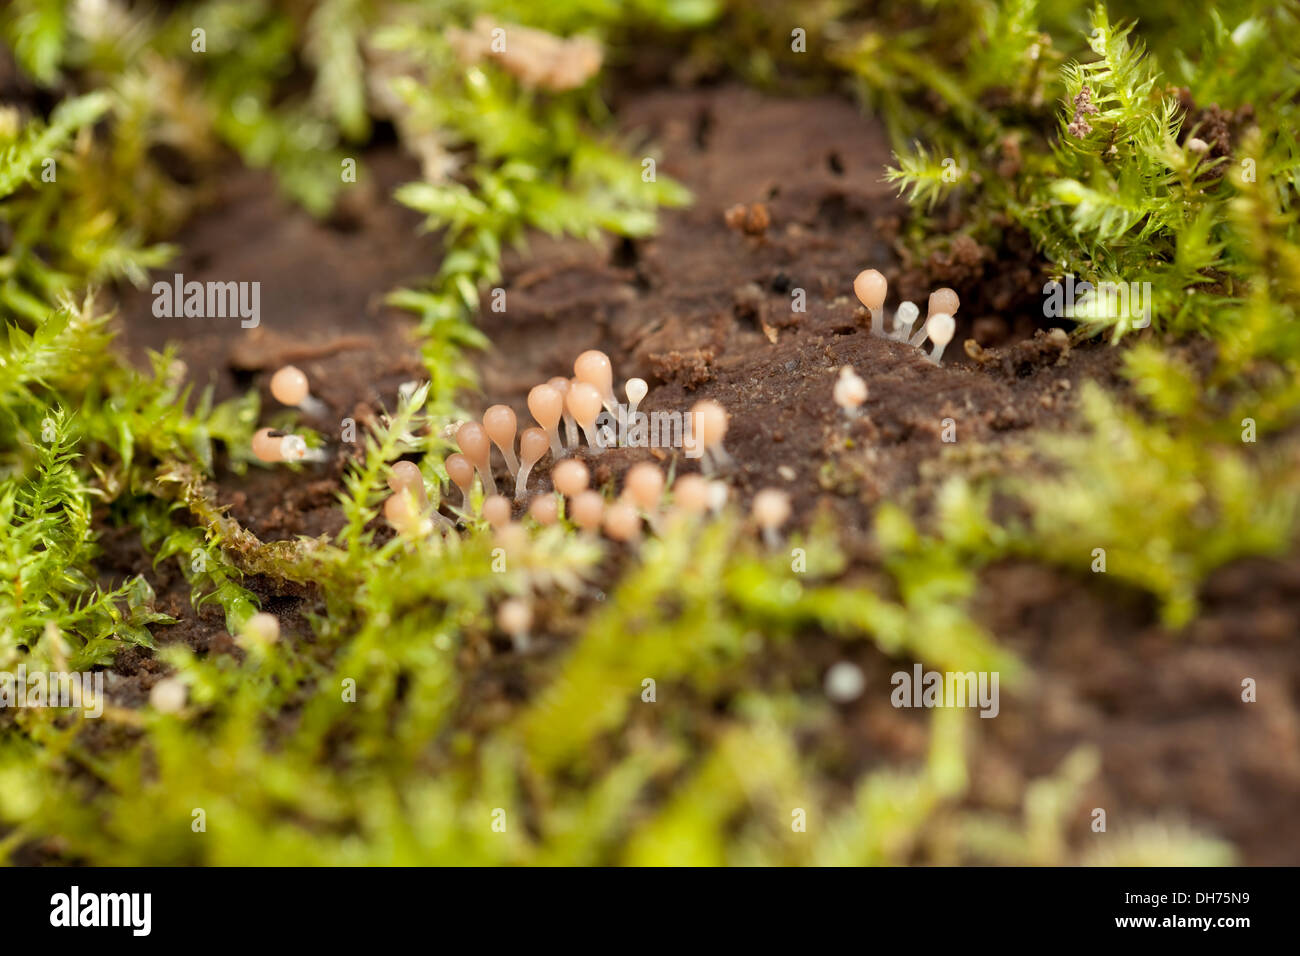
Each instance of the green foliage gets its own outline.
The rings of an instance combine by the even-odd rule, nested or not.
[[[15,57],[24,70],[45,86],[50,86],[57,80],[67,37],[67,0],[14,0],[5,18],[0,24],[4,36],[11,41]]]
[[[24,127],[20,134],[8,137],[0,154],[0,198],[9,195],[21,186],[33,180],[41,163],[66,143],[73,133],[100,118],[109,107],[109,99],[104,93],[93,93],[60,104],[55,110],[48,124],[32,123]]]
[[[1183,627],[1194,615],[1196,588],[1207,572],[1245,554],[1283,554],[1294,540],[1300,496],[1291,477],[1291,462],[1275,455],[1250,455],[1247,445],[1211,444],[1164,419],[1149,423],[1090,386],[1083,395],[1083,415],[1092,432],[1086,435],[1061,436],[1044,444],[1062,466],[1059,478],[1017,482],[1021,494],[1034,508],[1033,552],[1084,571],[1095,562],[1094,548],[1104,548],[1106,574],[1159,596],[1164,619],[1171,627]]]
[[[1054,274],[1071,273],[1092,282],[1151,282],[1156,326],[1176,331],[1226,332],[1216,313],[1244,290],[1231,286],[1219,297],[1187,294],[1230,274],[1247,275],[1243,250],[1227,241],[1239,185],[1233,166],[1257,168],[1274,213],[1289,207],[1296,193],[1297,72],[1293,61],[1261,45],[1261,36],[1294,26],[1295,10],[1260,4],[1230,30],[1214,12],[1199,59],[1177,55],[1179,77],[1198,108],[1252,108],[1257,131],[1250,145],[1211,142],[1199,153],[1191,140],[1210,135],[1197,116],[1189,117],[1157,61],[1134,36],[1134,23],[1115,24],[1101,5],[1092,12],[1085,58],[1059,66],[1051,32],[1032,25],[1041,12],[1029,1],[957,4],[942,29],[911,33],[899,44],[870,31],[838,57],[864,83],[870,99],[884,110],[900,150],[888,176],[915,205],[931,209],[948,196],[966,212],[966,232],[993,243],[1009,221],[1029,233]],[[1092,331],[1108,331],[1115,340],[1139,326],[1133,314],[1108,311],[1073,316]],[[943,68],[949,43],[957,50],[963,22],[983,41],[951,76]],[[946,103],[941,124],[912,104],[920,88]],[[1056,134],[1045,139],[1041,131],[1054,125]],[[929,135],[911,146],[918,129]]]
[[[582,600],[582,581],[605,549],[559,528],[538,529],[509,551],[507,573],[493,571],[488,530],[415,543],[398,539],[354,552],[350,533],[312,550],[330,615],[318,621],[316,643],[284,640],[258,655],[200,657],[174,646],[162,652],[189,690],[189,706],[181,715],[140,714],[138,749],[101,751],[89,765],[102,788],[87,802],[88,784],[33,762],[12,739],[0,751],[0,816],[31,837],[57,828],[67,852],[82,860],[113,859],[120,863],[416,863],[899,862],[910,855],[924,829],[965,791],[962,713],[937,713],[931,757],[920,771],[885,771],[863,779],[855,805],[835,811],[794,747],[789,711],[752,692],[736,702],[729,731],[697,754],[689,745],[708,713],[680,710],[678,726],[645,724],[642,677],[657,674],[660,694],[700,693],[746,683],[753,657],[813,625],[853,640],[888,632],[890,653],[943,642],[916,630],[952,621],[912,616],[909,608],[951,600],[957,592],[912,581],[906,607],[873,596],[858,582],[836,582],[844,569],[833,540],[820,531],[803,541],[819,579],[799,582],[782,555],[764,555],[732,514],[702,525],[680,520],[653,542],[561,659],[548,686],[506,718],[487,718],[499,732],[471,747],[460,727],[474,708],[474,688],[455,663],[481,641],[494,595],[547,591],[563,602]],[[349,492],[358,508],[424,401],[417,393],[374,435]],[[791,806],[836,819],[812,842],[793,836]],[[222,840],[193,840],[189,830],[195,806],[221,824]],[[643,741],[627,752],[600,756],[600,738],[620,728]],[[956,547],[903,531],[900,554]],[[35,744],[51,747],[61,731],[22,713]],[[685,773],[668,802],[654,802],[655,783]],[[276,730],[259,718],[288,706],[300,716]],[[569,564],[575,575],[567,590],[554,591],[556,569]],[[725,837],[728,822],[743,811],[749,823],[732,838]],[[503,835],[491,830],[497,812],[508,825]],[[987,662],[1013,663],[986,646]],[[644,825],[629,833],[627,820],[648,815]],[[360,694],[352,703],[345,693],[349,680]]]
[[[398,201],[425,214],[428,230],[443,230],[444,254],[439,272],[425,288],[395,291],[388,301],[420,314],[426,364],[434,379],[434,394],[470,383],[466,380],[448,381],[439,371],[456,363],[460,348],[482,344],[468,324],[479,309],[481,290],[500,281],[500,259],[505,246],[521,244],[528,229],[595,240],[604,232],[633,237],[648,235],[654,228],[656,207],[681,205],[690,200],[686,190],[665,176],[643,177],[643,164],[621,154],[583,128],[587,112],[581,91],[543,99],[491,65],[459,68],[442,32],[415,22],[388,27],[374,38],[380,48],[419,65],[415,76],[401,76],[390,83],[398,102],[397,122],[409,146],[425,155],[426,181],[405,184],[396,191]],[[473,146],[475,163],[455,180],[446,176],[454,166],[449,150]]]
[[[60,641],[64,636],[76,641],[70,665],[76,670],[111,662],[122,642],[153,646],[148,624],[171,620],[150,610],[154,592],[143,578],[135,577],[112,591],[103,591],[94,581],[92,563],[95,551],[91,529],[91,500],[94,493],[75,470],[77,436],[72,418],[61,408],[50,409],[38,434],[30,438],[31,465],[27,472],[0,479],[0,653],[10,667],[18,647],[32,648],[39,640]]]

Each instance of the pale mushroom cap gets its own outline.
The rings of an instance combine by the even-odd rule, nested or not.
[[[568,497],[572,498],[580,494],[587,488],[589,480],[589,473],[587,467],[580,461],[573,459],[566,459],[556,464],[552,471],[552,480],[555,488]]]
[[[585,427],[589,427],[594,424],[602,409],[603,405],[600,391],[592,383],[580,381],[572,386],[565,400],[567,408],[577,422]]]
[[[786,492],[776,489],[765,489],[758,492],[754,499],[752,509],[754,518],[761,527],[768,528],[778,528],[787,521],[791,513],[790,498]]]
[[[257,431],[252,438],[251,447],[255,457],[264,462],[275,462],[283,460],[281,446],[283,435],[270,428],[264,428]]]
[[[909,327],[914,324],[919,314],[919,309],[914,302],[906,301],[899,305],[896,315],[896,320],[901,323]]]
[[[626,503],[616,503],[611,505],[605,510],[603,522],[605,532],[610,538],[620,541],[630,541],[639,536],[641,529],[641,521],[636,509]]]
[[[507,554],[521,554],[528,543],[528,532],[519,522],[511,521],[495,527],[494,543],[499,547],[504,549]]]
[[[468,458],[459,453],[453,453],[447,457],[444,463],[448,476],[455,485],[466,493],[472,488],[475,471],[473,464]]]
[[[389,487],[394,493],[407,488],[417,494],[424,489],[423,477],[418,466],[409,461],[403,460],[395,463],[391,468],[391,473],[387,481]]]
[[[870,268],[858,274],[854,281],[854,289],[855,293],[864,306],[872,310],[878,309],[882,307],[886,297],[888,284],[883,274],[876,270]]]
[[[497,618],[498,625],[503,632],[512,636],[526,633],[532,626],[533,617],[531,608],[527,602],[518,598],[511,598],[502,602],[498,609]]]
[[[625,392],[630,404],[637,405],[648,395],[648,385],[645,380],[638,378],[631,378],[625,384]]]
[[[681,509],[694,513],[703,513],[710,505],[710,495],[709,482],[700,475],[690,474],[682,476],[675,481],[672,489],[674,502]]]
[[[504,448],[512,448],[517,429],[517,418],[515,412],[508,406],[499,404],[488,407],[483,416],[483,426],[489,438],[498,445]]]
[[[663,473],[659,467],[649,462],[642,462],[633,466],[628,472],[625,479],[625,492],[642,510],[651,511],[658,507],[665,483]]]
[[[488,465],[490,450],[490,443],[488,435],[484,427],[476,422],[468,422],[460,426],[456,434],[456,441],[465,457],[477,467],[485,469]]]
[[[385,502],[383,510],[385,518],[399,533],[413,528],[418,520],[418,508],[410,492],[405,488],[396,490]]]
[[[551,378],[547,383],[549,386],[559,392],[562,398],[567,395],[572,383],[569,378],[561,376]]]
[[[553,495],[547,494],[535,497],[530,504],[528,514],[541,525],[553,525],[558,519],[558,501]]]
[[[520,457],[525,467],[531,467],[545,455],[551,445],[549,439],[544,429],[533,427],[524,430],[520,437]]]
[[[572,499],[570,510],[570,515],[575,524],[585,529],[595,528],[600,525],[604,509],[604,499],[598,492],[591,490],[583,491]]]
[[[695,404],[691,411],[695,437],[703,447],[707,448],[722,441],[728,429],[729,419],[726,410],[714,400],[704,400]]]
[[[273,615],[266,612],[258,612],[251,616],[244,626],[242,633],[251,638],[269,643],[277,641],[280,635],[280,621]]]
[[[951,341],[955,332],[955,322],[952,316],[946,313],[938,313],[930,317],[927,328],[930,340],[937,345],[946,345]]]
[[[552,429],[556,427],[562,415],[564,408],[564,398],[561,392],[549,384],[542,384],[531,389],[527,399],[527,403],[530,413],[538,423],[546,429]]]
[[[182,710],[185,705],[187,696],[187,689],[181,681],[175,678],[165,678],[155,683],[150,691],[149,698],[151,706],[160,713],[175,714]]]
[[[270,390],[274,398],[285,405],[296,406],[302,403],[309,393],[309,385],[307,377],[301,370],[294,366],[289,365],[281,368],[272,376],[270,383]]]
[[[931,293],[928,302],[928,314],[932,316],[940,313],[954,315],[959,307],[959,299],[954,289],[943,287]]]
[[[509,522],[511,518],[511,506],[509,500],[501,495],[497,494],[488,496],[484,501],[482,507],[482,516],[493,527],[500,528]]]
[[[843,366],[833,389],[833,397],[836,404],[843,408],[857,408],[865,402],[868,396],[868,390],[865,382],[850,366]]]
[[[836,703],[846,703],[860,697],[865,687],[865,678],[860,668],[854,663],[847,661],[840,661],[833,665],[826,674],[824,684],[826,696]]]
[[[611,361],[605,353],[597,350],[589,350],[583,352],[575,359],[574,366],[575,377],[581,382],[585,382],[592,385],[603,395],[612,391],[613,378]]]

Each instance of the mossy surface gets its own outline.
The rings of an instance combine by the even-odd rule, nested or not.
[[[1249,558],[1295,558],[1300,276],[1299,15],[1294,3],[1118,4],[977,0],[942,6],[887,4],[876,14],[768,3],[455,3],[442,8],[376,0],[195,3],[150,16],[127,4],[14,0],[0,22],[12,69],[0,77],[0,312],[0,662],[6,670],[111,670],[129,657],[184,683],[188,702],[175,714],[110,688],[102,718],[43,707],[0,712],[0,852],[11,861],[106,864],[890,864],[920,861],[1221,863],[1238,857],[1215,829],[1157,815],[1090,844],[1081,796],[1106,771],[1094,746],[1062,746],[1048,767],[1018,767],[1010,795],[989,796],[975,712],[940,708],[890,726],[899,739],[848,759],[842,714],[796,663],[870,653],[877,696],[893,669],[999,672],[1007,696],[1042,694],[1034,664],[977,613],[1000,569],[1022,565],[1072,582],[1097,600],[1148,600],[1172,654],[1202,620],[1206,579]],[[1036,308],[1049,278],[1149,283],[1150,327],[1134,311],[1062,315],[1070,336],[1036,340],[1043,354],[1114,348],[1118,382],[1082,382],[1066,429],[1031,429],[931,456],[913,494],[868,495],[871,438],[845,437],[816,470],[826,494],[867,504],[860,526],[846,526],[825,509],[802,508],[780,551],[764,547],[744,514],[748,488],[708,521],[668,520],[637,549],[532,525],[505,550],[483,522],[415,541],[393,535],[378,516],[394,460],[418,460],[432,487],[446,480],[447,426],[479,404],[476,360],[496,344],[478,326],[509,257],[540,237],[648,239],[665,213],[699,199],[665,170],[644,176],[656,147],[618,134],[618,96],[665,50],[681,83],[728,75],[772,92],[850,92],[889,129],[896,162],[887,172],[911,204],[892,250],[904,264],[941,260],[963,245],[1033,251],[1009,309]],[[134,365],[114,346],[112,301],[174,259],[179,225],[200,210],[230,162],[271,170],[283,194],[320,218],[346,205],[348,161],[391,134],[420,167],[389,199],[419,213],[440,244],[426,280],[371,292],[413,316],[422,380],[375,414],[337,458],[337,530],[275,541],[233,518],[217,487],[254,469],[252,432],[295,420],[249,391],[218,403],[168,350]],[[447,17],[467,29],[478,16],[601,41],[602,72],[568,92],[533,89],[501,60],[458,60]],[[206,650],[154,639],[169,622],[154,590],[159,575],[183,578],[193,614],[216,606],[233,643]],[[548,652],[517,660],[494,624],[495,608],[510,596],[532,600]],[[99,567],[106,534],[136,539],[149,567],[114,580]],[[253,641],[245,628],[255,611],[287,594],[298,601],[278,643]],[[994,375],[977,346],[963,375]],[[337,446],[335,435],[297,428],[313,446]],[[506,667],[512,694],[483,690]],[[1009,369],[1030,347],[997,352]]]

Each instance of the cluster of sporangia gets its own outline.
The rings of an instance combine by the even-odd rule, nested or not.
[[[551,482],[555,492],[534,493],[525,513],[540,525],[556,524],[562,513],[576,526],[588,535],[600,532],[617,541],[634,542],[640,538],[645,525],[657,530],[670,509],[665,504],[665,476],[658,464],[639,462],[626,473],[622,495],[611,503],[590,485],[589,467],[573,455],[585,436],[589,455],[603,454],[606,440],[597,427],[602,411],[632,419],[649,390],[646,381],[634,377],[623,385],[628,404],[620,410],[614,390],[612,365],[606,353],[591,349],[576,357],[573,378],[557,377],[530,390],[526,404],[537,425],[518,432],[517,414],[508,405],[494,405],[486,410],[481,420],[462,423],[453,434],[460,451],[447,456],[444,465],[449,479],[462,492],[459,507],[451,509],[463,518],[473,517],[473,490],[476,476],[486,494],[478,515],[498,531],[510,534],[515,507],[498,488],[491,455],[494,445],[514,480],[513,499],[517,504],[528,496],[528,481],[534,467],[549,453],[552,457]],[[412,537],[427,533],[426,519],[450,528],[453,523],[428,505],[422,474],[415,465],[400,461],[392,470],[390,485],[395,494],[385,503],[385,516],[398,532]],[[689,411],[690,434],[700,450],[706,475],[730,459],[722,445],[728,426],[728,415],[719,403],[704,399]],[[671,491],[671,511],[697,515],[726,501],[726,486],[703,475],[685,475],[676,480]]]
[[[936,365],[940,364],[944,350],[955,334],[954,316],[960,304],[956,291],[946,287],[935,290],[929,297],[927,318],[913,331],[919,312],[918,306],[909,301],[902,302],[894,313],[892,328],[886,331],[884,303],[888,287],[886,278],[877,270],[869,269],[859,273],[854,282],[855,293],[872,318],[871,334],[921,348],[927,336],[934,346],[926,357]],[[849,418],[855,418],[868,396],[867,385],[850,366],[843,366],[832,393],[835,403],[841,407]]]
[[[534,387],[527,396],[527,408],[538,424],[519,433],[516,412],[502,403],[488,408],[480,421],[463,422],[454,433],[459,450],[443,462],[448,476],[462,494],[459,508],[447,507],[462,519],[473,519],[473,488],[476,475],[486,493],[479,516],[505,538],[523,533],[510,499],[498,491],[491,460],[494,444],[514,480],[514,502],[525,499],[530,473],[549,451],[553,459],[551,478],[554,491],[535,494],[525,512],[540,526],[558,523],[563,502],[565,516],[586,535],[601,532],[616,541],[635,543],[646,525],[654,532],[672,515],[696,516],[721,509],[727,498],[727,485],[705,476],[731,461],[722,444],[730,421],[726,410],[714,400],[698,401],[689,412],[690,435],[701,454],[704,473],[678,476],[666,501],[664,472],[653,462],[640,462],[627,471],[621,496],[612,502],[591,487],[588,466],[571,455],[585,436],[590,455],[602,454],[605,442],[596,424],[603,411],[633,419],[649,388],[644,379],[632,378],[623,385],[628,405],[620,411],[614,391],[612,363],[605,353],[589,349],[574,361],[574,378],[557,377]],[[930,295],[927,319],[913,332],[919,309],[909,301],[898,306],[890,332],[883,327],[887,280],[876,270],[865,270],[856,277],[853,290],[872,316],[872,334],[920,347],[928,336],[934,347],[928,358],[937,365],[954,334],[958,297],[954,291],[943,287]],[[401,536],[418,540],[438,527],[450,532],[456,525],[430,503],[423,475],[415,463],[400,460],[391,467],[388,483],[393,493],[384,504],[384,517]],[[252,439],[253,454],[264,462],[324,460],[322,451],[309,449],[300,436],[263,428]],[[779,546],[779,530],[791,516],[790,496],[770,487],[755,494],[751,513],[768,546]],[[318,417],[326,409],[310,393],[306,374],[288,365],[273,375],[270,389],[276,400]],[[521,647],[526,645],[533,614],[526,601],[511,598],[499,607],[498,624]],[[867,399],[867,384],[848,366],[844,366],[834,387],[833,400],[853,418]]]
[[[266,463],[280,462],[325,461],[325,455],[320,449],[309,449],[304,439],[300,436],[269,428],[262,428],[253,435],[251,446],[255,457]],[[326,411],[324,404],[310,395],[307,377],[299,368],[290,365],[282,367],[272,377],[270,387],[273,397],[281,403],[298,408],[305,413],[320,418]]]
[[[726,484],[706,477],[731,460],[722,443],[730,422],[726,410],[714,400],[698,401],[689,412],[689,436],[701,455],[704,474],[679,476],[671,490],[671,509],[665,505],[665,476],[657,464],[642,461],[627,472],[621,497],[609,504],[601,493],[591,488],[588,466],[571,455],[585,437],[590,455],[602,454],[605,442],[596,425],[602,411],[632,419],[649,390],[646,381],[633,377],[623,385],[628,404],[620,410],[614,393],[612,366],[606,353],[589,349],[574,361],[574,378],[557,377],[530,390],[526,404],[538,425],[519,432],[516,412],[501,403],[487,409],[481,420],[461,423],[454,436],[459,449],[443,462],[449,478],[462,493],[459,507],[447,507],[460,518],[473,519],[473,487],[477,476],[486,494],[478,515],[492,527],[510,534],[515,507],[498,489],[491,462],[494,444],[514,480],[513,501],[524,501],[531,471],[549,452],[554,460],[550,478],[555,491],[534,494],[526,513],[541,526],[558,522],[563,498],[567,519],[587,534],[602,531],[613,540],[632,542],[640,538],[644,523],[657,530],[669,510],[690,515],[720,509],[728,497]],[[388,483],[393,492],[384,505],[385,518],[401,535],[417,538],[439,527],[450,531],[456,525],[430,503],[422,473],[415,463],[400,460],[391,467]],[[265,462],[323,460],[323,452],[309,449],[301,436],[263,428],[252,439],[254,455]],[[318,416],[325,406],[310,395],[306,374],[288,365],[273,375],[270,390],[277,400]],[[790,509],[783,491],[760,492],[754,503],[755,519],[769,539],[788,518]]]

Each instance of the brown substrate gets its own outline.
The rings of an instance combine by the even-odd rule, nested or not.
[[[993,348],[983,364],[964,357],[960,344],[983,319],[981,283],[993,272],[1037,276],[1020,252],[1002,266],[960,244],[952,259],[905,269],[892,241],[905,210],[879,177],[890,158],[881,129],[840,99],[781,100],[726,87],[705,92],[650,94],[625,103],[621,121],[655,141],[661,174],[677,177],[696,193],[694,206],[663,214],[656,238],[594,245],[536,237],[505,263],[506,311],[479,317],[494,349],[474,358],[483,376],[482,404],[507,402],[527,421],[524,398],[531,385],[570,371],[579,350],[600,347],[612,357],[617,381],[639,374],[652,385],[645,412],[683,410],[703,396],[719,400],[733,415],[726,446],[738,463],[731,482],[742,500],[764,485],[791,489],[801,520],[818,504],[832,508],[849,536],[865,541],[872,507],[883,499],[924,501],[934,479],[952,471],[1005,467],[995,450],[1006,441],[1068,424],[1083,381],[1115,386],[1118,351],[1091,345],[1067,351],[1025,315],[982,322],[978,336]],[[1026,690],[1006,695],[1000,720],[981,721],[972,769],[975,804],[1011,812],[1026,779],[1051,772],[1074,743],[1090,741],[1101,749],[1104,769],[1087,806],[1111,807],[1121,819],[1186,816],[1237,843],[1247,863],[1296,862],[1297,825],[1288,812],[1300,795],[1296,713],[1288,698],[1300,678],[1296,655],[1279,623],[1300,617],[1295,564],[1267,565],[1263,593],[1252,565],[1224,569],[1209,582],[1206,613],[1187,636],[1159,631],[1150,607],[1038,567],[990,568],[975,603],[976,617],[1034,668]],[[254,384],[270,409],[269,372],[287,360],[303,368],[333,417],[315,426],[337,436],[338,420],[393,406],[398,385],[421,374],[408,318],[379,304],[384,293],[436,268],[437,242],[415,235],[420,218],[390,201],[391,188],[415,171],[393,153],[376,152],[362,164],[371,177],[334,224],[318,224],[278,199],[266,176],[241,170],[223,186],[223,202],[178,238],[183,253],[174,270],[193,280],[261,280],[263,326],[243,331],[236,320],[154,319],[147,291],[123,299],[124,340],[132,354],[176,340],[193,379],[227,398]],[[332,532],[341,522],[335,501],[342,458],[315,470],[251,469],[247,475],[218,474],[219,497],[238,520],[265,539]],[[911,348],[870,336],[851,293],[852,275],[872,264],[922,306],[929,284],[953,284],[974,310],[960,311],[957,338],[942,369]],[[835,740],[847,767],[921,755],[923,744],[903,717],[864,701],[844,709]],[[180,624],[156,630],[159,642],[182,640],[202,650],[230,651],[219,612],[192,613],[183,579],[163,569],[158,594]],[[817,694],[822,672],[847,649],[810,634],[790,658],[790,686]],[[830,400],[835,374],[852,364],[871,390],[865,417],[850,425]],[[144,572],[148,563],[129,530],[104,533],[106,572]],[[529,691],[523,665],[475,681],[475,695],[513,699]],[[617,478],[634,460],[676,457],[675,450],[619,449],[597,458],[597,479]],[[131,651],[116,669],[143,694],[158,666]],[[893,667],[866,643],[853,651],[872,682]],[[295,613],[301,599],[251,582],[278,613]],[[1242,676],[1260,680],[1260,704],[1239,703]],[[725,215],[737,203],[750,207],[732,229]],[[956,444],[942,442],[945,418],[956,426]],[[796,289],[806,294],[806,312],[791,311]],[[549,487],[548,468],[540,467],[537,487]],[[678,471],[698,467],[676,456]]]

